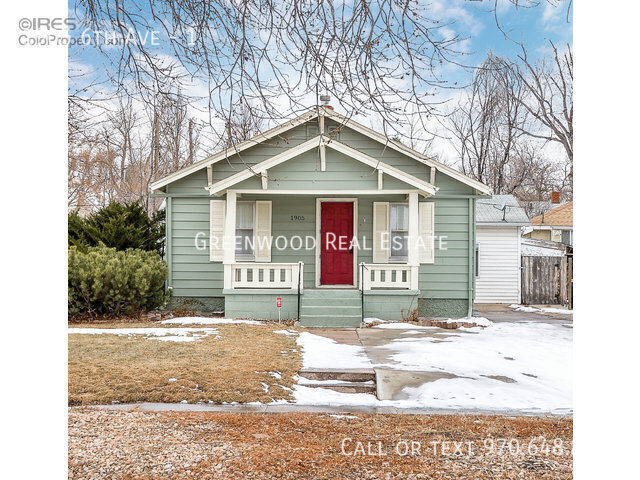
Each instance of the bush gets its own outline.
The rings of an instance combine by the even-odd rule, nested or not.
[[[69,247],[75,246],[84,251],[89,247],[94,247],[102,244],[123,251],[131,248],[157,252],[163,256],[163,241],[165,233],[165,210],[156,211],[150,218],[145,207],[138,202],[126,203],[114,202],[83,219],[76,213],[70,213],[68,217],[68,243]]]
[[[103,245],[98,247],[89,247],[83,250],[73,247],[69,248],[68,265],[68,309],[70,316],[81,315],[110,315],[115,316],[136,314],[144,311],[162,306],[168,299],[164,292],[164,285],[168,272],[168,267],[156,252],[131,249],[120,251]]]

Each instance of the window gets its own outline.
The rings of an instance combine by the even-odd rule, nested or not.
[[[255,208],[255,202],[250,202],[242,201],[236,203],[236,258],[241,259],[250,260],[254,259],[254,230]]]
[[[408,204],[404,203],[392,203],[390,206],[390,239],[389,237],[390,253],[389,260],[399,262],[408,260],[408,223],[409,219]]]

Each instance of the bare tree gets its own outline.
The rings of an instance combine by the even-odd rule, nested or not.
[[[225,131],[223,137],[222,143],[226,148],[230,148],[237,144],[250,139],[261,132],[265,123],[263,118],[259,114],[251,105],[243,100],[232,108],[225,125]]]
[[[200,126],[188,113],[186,105],[181,101],[179,96],[164,95],[158,97],[153,107],[147,109],[146,118],[137,113],[130,102],[120,102],[116,110],[108,114],[98,126],[92,126],[86,119],[87,113],[70,105],[69,126],[69,169],[68,184],[70,209],[86,212],[106,205],[113,200],[126,201],[142,200],[151,211],[155,211],[161,203],[150,198],[149,183],[191,163],[200,150],[199,138]]]
[[[433,8],[415,0],[380,0],[335,3],[312,0],[199,0],[184,2],[164,0],[111,1],[107,0],[76,0],[81,24],[93,31],[111,31],[123,48],[98,45],[100,53],[109,60],[106,73],[118,93],[142,95],[151,104],[155,95],[180,89],[186,98],[189,86],[198,81],[207,89],[210,114],[230,120],[233,105],[243,100],[261,111],[262,116],[276,121],[305,109],[316,102],[319,94],[328,94],[338,101],[349,117],[356,114],[378,114],[383,122],[383,131],[402,132],[405,126],[405,105],[413,105],[423,119],[434,112],[433,92],[454,86],[442,75],[444,66],[460,62],[462,54],[459,43],[466,38],[450,34],[452,21],[444,21],[435,14]],[[163,44],[159,48],[131,36],[159,30]]]
[[[520,78],[526,94],[521,100],[524,107],[535,121],[521,127],[521,131],[534,138],[558,143],[563,147],[569,161],[566,182],[572,187],[573,175],[573,58],[571,45],[567,45],[565,51],[561,51],[550,41],[553,53],[551,62],[547,59],[532,63],[525,47],[521,44],[521,52],[518,56],[521,63],[515,70]]]
[[[503,193],[508,186],[509,167],[513,156],[517,153],[520,140],[523,135],[522,128],[527,119],[526,112],[521,105],[522,87],[519,77],[515,75],[508,62],[489,53],[488,57],[476,71],[469,90],[464,93],[456,108],[450,116],[448,125],[454,139],[454,143],[459,155],[461,168],[464,173],[492,187],[495,193]]]

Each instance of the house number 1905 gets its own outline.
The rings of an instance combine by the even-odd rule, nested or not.
[[[304,221],[305,219],[306,218],[302,215],[291,215],[291,220],[294,221]]]

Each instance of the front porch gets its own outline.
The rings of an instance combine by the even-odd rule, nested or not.
[[[304,263],[260,264],[246,262],[229,265],[231,289],[224,289],[225,301],[225,315],[237,318],[253,318],[299,320],[303,326],[313,327],[317,326],[358,327],[364,318],[376,317],[388,320],[401,320],[413,309],[417,308],[420,291],[411,287],[413,282],[417,282],[418,267],[403,265],[381,265],[361,263],[358,269],[358,286],[349,288],[304,288]],[[279,297],[281,308],[277,307]]]

